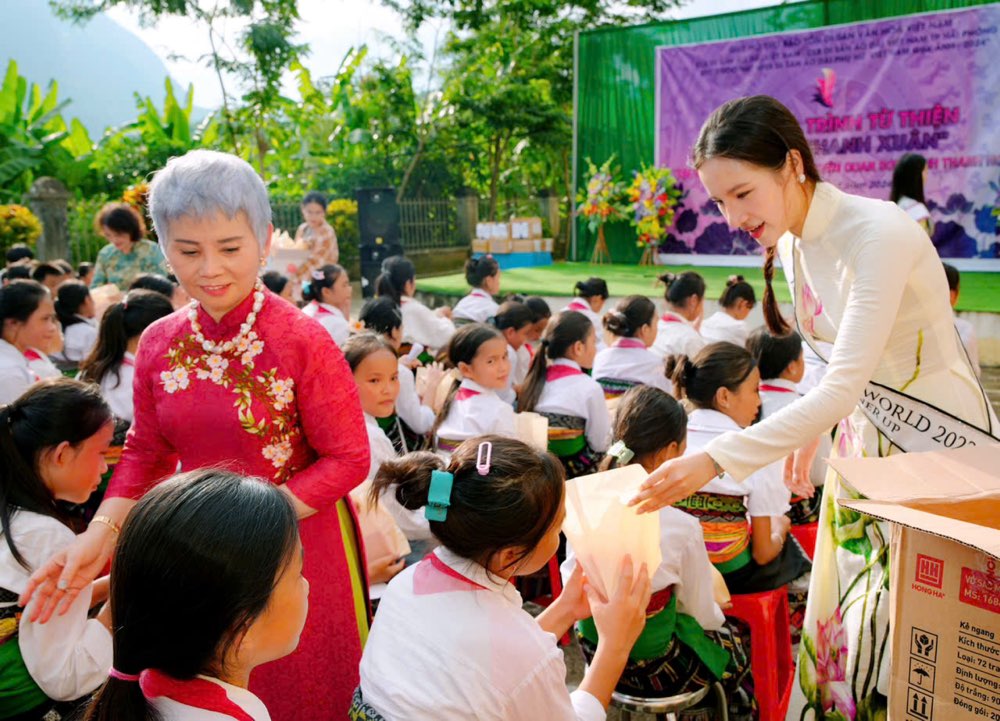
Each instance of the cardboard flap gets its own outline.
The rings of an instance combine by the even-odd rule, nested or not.
[[[958,450],[899,454],[884,458],[849,458],[831,459],[830,464],[853,489],[870,500],[909,503],[924,501],[935,501],[941,503],[959,503],[1000,497],[1000,445],[972,447]]]
[[[975,548],[1000,559],[1000,531],[977,523],[924,510],[913,504],[857,499],[859,500],[839,499],[839,504],[860,513],[949,539]],[[957,511],[964,508],[966,504],[948,504]]]

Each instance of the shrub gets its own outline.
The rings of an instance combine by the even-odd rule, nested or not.
[[[339,249],[342,256],[353,259],[358,253],[357,249],[360,239],[358,220],[358,205],[356,201],[348,199],[336,199],[329,202],[327,208],[327,219],[337,235]]]
[[[15,204],[0,205],[0,251],[4,252],[13,245],[20,243],[33,247],[35,242],[41,234],[42,228],[40,221],[27,207]]]

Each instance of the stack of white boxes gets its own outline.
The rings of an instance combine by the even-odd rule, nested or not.
[[[472,242],[472,252],[477,253],[488,253],[497,254],[543,252],[552,252],[553,239],[542,237],[542,220],[537,217],[524,217],[522,218],[513,218],[508,223],[482,222],[476,224],[476,238]]]

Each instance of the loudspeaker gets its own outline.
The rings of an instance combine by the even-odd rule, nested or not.
[[[361,245],[360,250],[360,263],[361,277],[360,281],[363,298],[370,298],[375,296],[375,282],[381,271],[382,262],[389,257],[403,255],[403,248],[398,242],[393,244]]]
[[[355,190],[355,194],[358,205],[358,217],[361,248],[379,245],[401,244],[400,213],[394,188],[368,188]]]

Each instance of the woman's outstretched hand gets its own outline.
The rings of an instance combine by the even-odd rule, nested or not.
[[[632,506],[638,505],[638,513],[653,512],[682,500],[698,491],[716,475],[714,463],[708,454],[702,452],[666,461],[645,480],[636,495],[628,504]]]

